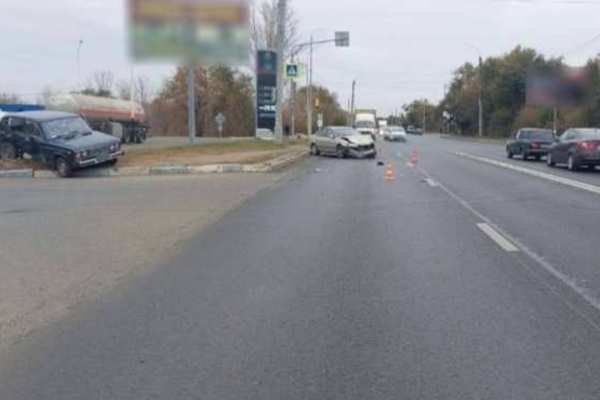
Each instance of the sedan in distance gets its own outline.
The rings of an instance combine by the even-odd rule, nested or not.
[[[516,155],[521,156],[524,160],[528,160],[531,156],[538,160],[547,155],[555,140],[553,131],[548,129],[530,128],[523,128],[513,134],[506,146],[506,151],[507,157],[511,159]]]
[[[351,127],[325,127],[320,130],[311,138],[310,149],[312,155],[333,155],[339,158],[351,157],[360,158],[375,158],[376,154],[375,142],[370,135],[363,135]]]
[[[587,167],[593,169],[600,164],[600,129],[594,128],[573,128],[566,130],[563,134],[550,150],[547,157],[547,164],[552,167],[558,164],[562,164],[567,166],[569,170],[575,171],[583,167]]]
[[[406,142],[407,140],[407,134],[404,128],[403,127],[395,126],[390,126],[386,128],[385,127],[383,134],[384,140],[391,141],[395,141]]]

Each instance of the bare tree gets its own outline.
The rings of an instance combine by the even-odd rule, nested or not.
[[[42,92],[38,97],[37,102],[40,104],[44,105],[48,105],[50,102],[51,98],[55,96],[58,93],[50,86],[45,86],[42,91]]]
[[[145,76],[139,76],[135,78],[133,83],[134,87],[134,101],[135,101],[143,105],[149,104],[152,98],[152,92],[151,85],[149,79]],[[129,80],[120,80],[116,85],[116,90],[118,97],[124,100],[130,100],[131,96],[132,82]]]
[[[251,37],[251,50],[253,59],[255,58],[257,50],[268,49],[275,49],[277,45],[278,5],[278,0],[255,0],[259,2],[252,4],[251,11],[250,31]],[[287,11],[285,26],[284,50],[286,59],[290,55],[292,47],[298,40],[298,29],[299,21],[293,7],[288,6]]]

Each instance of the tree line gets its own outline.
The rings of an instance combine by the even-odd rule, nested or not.
[[[557,129],[559,133],[570,127],[600,125],[600,66],[596,60],[589,60],[582,68],[574,69],[566,65],[562,58],[545,57],[533,49],[519,46],[506,54],[485,59],[480,66],[466,63],[456,69],[445,96],[438,104],[431,103],[424,99],[414,101],[404,106],[400,123],[422,126],[424,120],[429,130],[444,131],[462,135],[475,135],[478,131],[478,101],[480,90],[482,95],[484,132],[486,136],[506,137],[519,128],[528,127],[554,128],[554,108],[557,113]],[[563,88],[563,92],[545,101],[531,101],[531,92],[532,82],[541,77],[560,90],[560,79],[565,75],[565,71],[573,71],[583,78],[575,87]]]

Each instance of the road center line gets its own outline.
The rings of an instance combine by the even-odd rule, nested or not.
[[[519,252],[519,249],[515,246],[503,236],[499,233],[487,223],[480,223],[476,225],[482,230],[485,234],[497,244],[505,251],[514,253],[515,252]]]
[[[600,186],[589,184],[579,181],[539,171],[510,164],[487,158],[460,152],[453,153],[460,157],[484,163],[506,169],[511,170],[546,180],[566,186],[586,191],[592,193],[600,195]]]

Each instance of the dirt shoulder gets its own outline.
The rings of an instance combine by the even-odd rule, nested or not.
[[[168,141],[152,142],[148,145],[126,146],[125,155],[120,158],[117,167],[150,167],[166,165],[175,165],[198,166],[217,164],[256,164],[266,162],[287,154],[293,153],[307,148],[306,141],[296,139],[283,144],[258,140],[235,140],[222,143],[205,143],[193,145],[175,144]],[[0,160],[0,170],[24,169],[47,170],[47,165],[29,160]]]
[[[305,142],[295,141],[285,144],[256,140],[225,143],[203,144],[187,146],[177,146],[161,148],[152,148],[129,151],[121,158],[118,165],[125,167],[146,167],[160,165],[202,165],[235,163],[246,164],[251,164],[263,162],[276,158],[285,154],[297,151],[306,147]]]

